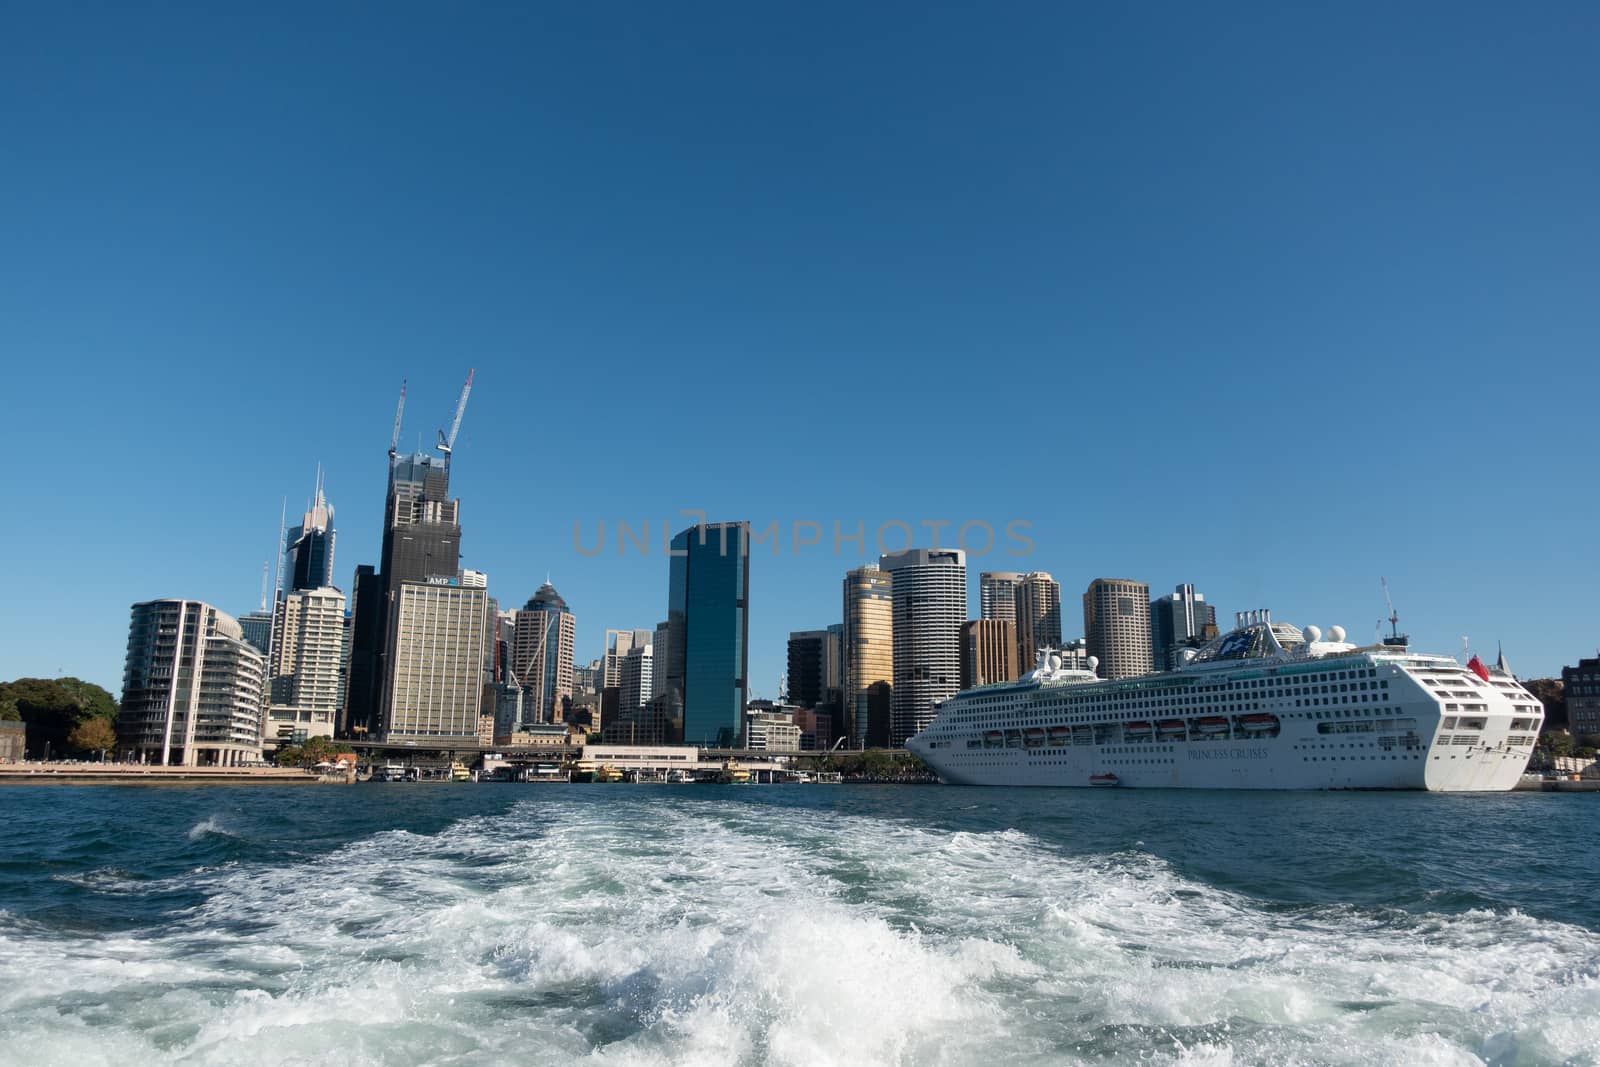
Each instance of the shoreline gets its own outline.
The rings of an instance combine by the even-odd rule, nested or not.
[[[145,766],[129,764],[82,764],[21,763],[0,765],[0,785],[28,785],[229,784],[313,785],[322,783],[325,779],[298,768],[244,768]]]

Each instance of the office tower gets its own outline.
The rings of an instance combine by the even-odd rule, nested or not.
[[[857,748],[886,747],[890,744],[894,666],[892,577],[873,562],[848,573],[843,580],[843,607],[844,721],[840,728]]]
[[[264,609],[239,616],[237,620],[241,628],[243,639],[254,647],[265,656],[270,656],[274,620],[273,612]]]
[[[935,703],[956,694],[960,683],[960,628],[967,619],[967,598],[965,552],[954,549],[912,549],[882,555],[879,565],[892,577],[893,629],[893,684],[890,745],[898,747],[933,721]]]
[[[163,765],[226,766],[259,761],[261,753],[261,713],[267,658],[245,640],[238,621],[200,600],[165,599],[132,605],[122,699],[117,720],[118,752],[124,757]]]
[[[965,622],[961,628],[960,688],[965,689],[1014,679],[1034,667],[1031,662],[1025,666],[1019,664],[1015,623],[1001,619],[981,619]]]
[[[1169,670],[1178,666],[1181,650],[1203,639],[1208,632],[1215,636],[1215,608],[1205,602],[1204,596],[1196,592],[1192,584],[1184,584],[1176,587],[1175,593],[1152,600],[1149,604],[1153,663],[1154,670]]]
[[[1060,585],[1046,572],[1032,572],[1023,576],[1017,584],[1015,592],[1016,632],[1019,644],[1016,661],[1020,672],[1033,669],[1039,648],[1059,649],[1062,641],[1060,598]]]
[[[350,648],[344,708],[341,717],[340,735],[359,740],[368,737],[376,721],[378,699],[381,688],[380,671],[383,658],[381,654],[387,626],[381,579],[372,565],[359,565],[355,571],[351,586]]]
[[[323,473],[319,466],[313,503],[305,513],[299,525],[290,528],[286,535],[285,552],[285,591],[320,589],[333,586],[334,547],[335,537],[333,507],[327,503],[324,493]]]
[[[269,746],[301,743],[312,737],[333,737],[340,707],[341,672],[345,640],[345,596],[340,590],[331,587],[293,590],[279,597],[268,674],[267,730],[262,742]]]
[[[388,741],[433,740],[472,742],[477,738],[479,713],[483,700],[484,661],[490,599],[485,589],[460,585],[459,579],[435,579],[430,582],[405,581],[398,584],[393,639],[387,658],[386,702],[376,731]]]
[[[545,582],[515,615],[512,669],[524,691],[522,726],[561,722],[572,698],[575,620],[566,603],[549,582]]]
[[[624,659],[631,648],[653,643],[652,638],[652,631],[644,629],[623,630],[610,629],[606,630],[606,642],[602,662],[602,676],[600,680],[600,688],[617,687],[621,685],[621,671]]]
[[[804,708],[816,708],[824,699],[824,675],[826,651],[829,635],[827,630],[793,631],[788,637],[787,654],[788,698],[793,705]]]
[[[665,666],[670,640],[670,627],[668,621],[664,620],[656,625],[651,643],[654,651],[653,656],[656,667],[653,677],[652,690],[649,697],[653,698],[664,693],[666,687]]]
[[[1024,579],[1024,574],[1013,572],[981,572],[980,577],[980,618],[1016,621],[1015,599],[1017,585]]]
[[[665,705],[669,719],[681,721],[681,743],[714,747],[737,747],[742,732],[747,694],[747,609],[749,570],[749,536],[746,522],[725,522],[695,526],[677,533],[672,540],[669,583]]]
[[[624,658],[619,689],[618,709],[621,715],[626,716],[638,711],[650,698],[654,673],[654,662],[653,645],[647,644],[632,646]]]
[[[1089,654],[1098,659],[1097,671],[1102,678],[1115,679],[1152,673],[1152,659],[1148,584],[1131,580],[1097,578],[1091,582],[1083,597],[1084,629]]]

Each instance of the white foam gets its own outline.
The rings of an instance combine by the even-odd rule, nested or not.
[[[0,1046],[0,1059],[105,1063],[183,1058],[194,1063],[427,1062],[474,1060],[824,1064],[1144,1061],[1186,1063],[1440,1063],[1581,1061],[1600,1045],[1600,934],[1513,913],[1415,917],[1345,908],[1281,910],[1180,878],[1166,864],[1139,853],[1089,858],[1067,856],[1020,832],[951,833],[832,813],[662,800],[655,792],[605,804],[541,796],[496,819],[468,818],[434,835],[385,832],[313,862],[263,869],[237,865],[196,874],[207,902],[163,929],[103,939],[54,938],[24,924],[0,923],[0,1014],[11,1042]]]

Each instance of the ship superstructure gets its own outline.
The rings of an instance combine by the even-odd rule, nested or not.
[[[1091,669],[1062,669],[1059,657],[1042,651],[1038,668],[1016,681],[965,690],[940,704],[934,722],[906,744],[947,783],[972,785],[1165,787],[1181,788],[1509,790],[1525,769],[1543,721],[1542,704],[1506,672],[1478,667],[1483,676],[1450,657],[1417,653],[1393,643],[1362,647],[1346,642],[1342,627],[1299,629],[1260,611],[1240,615],[1238,628],[1185,655],[1177,670],[1114,681],[1101,680]]]

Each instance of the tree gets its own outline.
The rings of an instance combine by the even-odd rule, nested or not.
[[[68,745],[76,751],[99,752],[103,756],[104,752],[115,748],[117,741],[114,728],[105,718],[97,716],[85,719],[73,728],[68,738]]]
[[[275,761],[280,766],[312,766],[319,762],[330,761],[342,751],[341,747],[329,738],[318,736],[310,738],[301,745],[282,746],[275,754]]]
[[[15,717],[27,723],[29,747],[36,753],[65,751],[74,747],[68,738],[74,728],[88,719],[103,720],[109,727],[114,724],[117,709],[115,700],[105,689],[76,678],[67,677],[59,679],[24,678],[0,684],[0,718]]]
[[[1563,682],[1559,679],[1531,679],[1523,682],[1524,687],[1542,703],[1545,713],[1544,729],[1549,730],[1567,728],[1568,719]]]

